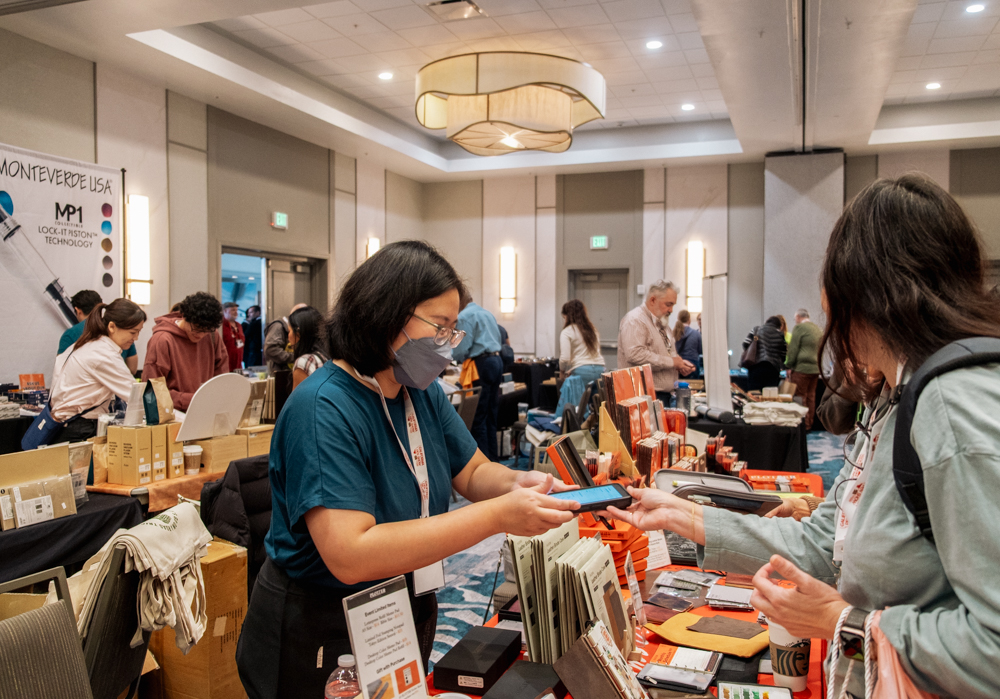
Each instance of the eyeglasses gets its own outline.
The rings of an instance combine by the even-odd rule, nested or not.
[[[452,348],[456,348],[462,341],[466,335],[465,330],[455,330],[448,327],[432,322],[414,314],[414,317],[436,328],[437,331],[433,339],[436,345],[442,346],[448,343]]]

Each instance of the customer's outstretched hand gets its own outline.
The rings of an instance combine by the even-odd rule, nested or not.
[[[804,572],[786,559],[778,555],[773,555],[768,563],[761,567],[753,577],[754,589],[751,598],[751,604],[773,621],[785,628],[789,633],[800,638],[832,638],[840,615],[848,605],[835,588],[820,581]],[[775,574],[795,584],[793,588],[783,587],[770,578]]]
[[[602,513],[646,531],[669,529],[700,544],[704,544],[704,531],[701,507],[689,501],[653,488],[626,488],[635,502],[625,510],[610,506],[606,513]]]

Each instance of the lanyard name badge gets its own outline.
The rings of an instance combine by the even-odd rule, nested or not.
[[[838,508],[833,555],[833,560],[838,563],[843,563],[847,533],[864,490],[870,469],[866,468],[873,458],[883,429],[889,417],[895,409],[895,396],[887,386],[879,400],[888,400],[884,413],[880,414],[879,405],[871,412],[865,439],[858,452],[856,465],[852,469],[849,483],[843,504]],[[902,365],[898,371],[897,387],[901,378]]]
[[[355,369],[355,375],[363,381],[372,385],[378,390],[386,417],[400,447],[404,460],[417,482],[421,499],[421,518],[429,518],[429,478],[424,447],[417,417],[406,387],[402,387],[410,452],[408,453],[393,425],[385,397],[377,381],[373,378],[361,376]],[[413,571],[414,592],[417,596],[433,592],[445,584],[443,560]]]

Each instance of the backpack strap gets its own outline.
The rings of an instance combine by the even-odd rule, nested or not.
[[[903,390],[898,407],[893,445],[893,474],[897,489],[906,507],[914,516],[922,535],[930,542],[935,543],[925,494],[923,473],[919,458],[911,442],[910,435],[917,402],[922,391],[933,378],[957,369],[986,364],[1000,362],[1000,338],[977,337],[960,340],[947,345],[933,354],[918,368]]]

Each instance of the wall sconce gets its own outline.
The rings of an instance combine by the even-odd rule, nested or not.
[[[127,199],[126,259],[127,265],[127,296],[137,305],[150,305],[151,299],[150,256],[149,198],[141,195],[129,195]]]
[[[687,256],[686,273],[686,300],[687,310],[691,313],[702,313],[702,289],[706,268],[706,256],[704,246],[700,241],[690,241],[686,252]]]
[[[378,252],[381,246],[381,242],[379,238],[375,237],[372,237],[368,239],[366,246],[366,259],[370,258],[377,252]]]
[[[500,252],[500,313],[513,313],[516,305],[516,253],[512,247],[503,247]]]

